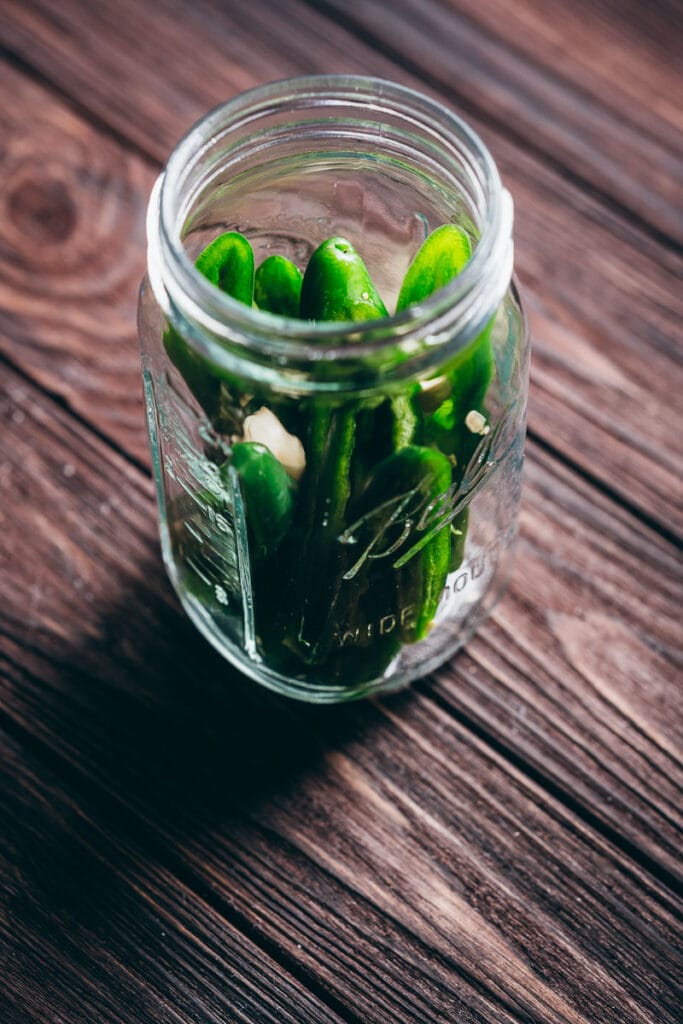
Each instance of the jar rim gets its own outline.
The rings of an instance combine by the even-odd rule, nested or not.
[[[495,162],[481,138],[464,120],[434,99],[408,87],[379,78],[351,75],[312,75],[279,80],[246,91],[208,112],[179,140],[153,190],[148,213],[149,275],[154,294],[167,315],[175,310],[209,336],[202,341],[220,363],[221,341],[241,344],[252,352],[301,360],[360,358],[374,356],[389,347],[413,351],[417,333],[428,331],[436,343],[444,330],[472,318],[473,308],[480,304],[493,266],[495,278],[501,277],[494,300],[486,303],[491,312],[506,290],[512,274],[512,200],[502,185]],[[218,135],[234,132],[265,115],[280,112],[292,104],[311,107],[352,104],[375,115],[398,115],[435,135],[445,150],[451,138],[464,145],[478,170],[484,197],[484,216],[476,246],[465,268],[443,288],[399,313],[369,322],[312,322],[283,317],[244,305],[210,283],[196,268],[184,247],[181,232],[184,208],[179,199],[190,170]]]

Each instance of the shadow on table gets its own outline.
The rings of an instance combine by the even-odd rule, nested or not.
[[[282,820],[296,829],[304,820],[323,843],[326,823],[321,793],[335,785],[334,768],[324,762],[330,751],[351,747],[383,725],[380,712],[370,701],[320,709],[275,696],[234,670],[203,639],[182,612],[159,561],[151,560],[103,607],[95,600],[84,608],[79,640],[66,649],[49,639],[17,688],[24,712],[43,724],[29,731],[48,740],[48,763],[16,769],[28,775],[25,792],[9,778],[9,801],[17,801],[15,847],[10,857],[23,879],[10,898],[13,914],[37,935],[51,936],[55,950],[67,943],[71,963],[87,962],[101,942],[104,949],[123,941],[119,921],[149,917],[144,902],[124,880],[132,869],[127,849],[152,873],[156,864],[174,873],[186,865],[188,852],[212,848],[219,859],[240,853],[257,874],[273,855],[275,821]],[[31,939],[27,932],[26,940],[26,972],[32,971]],[[300,861],[286,839],[288,865]]]
[[[259,804],[276,801],[307,815],[307,782],[319,778],[327,751],[363,737],[379,718],[372,704],[316,709],[277,697],[234,671],[201,637],[182,612],[159,563],[151,560],[104,608],[95,601],[82,607],[81,639],[59,648],[56,640],[35,641],[36,655],[27,655],[26,675],[16,685],[18,715],[27,725],[18,743],[9,742],[4,796],[0,785],[0,805],[7,815],[7,842],[0,844],[0,867],[10,865],[0,889],[16,926],[12,943],[15,984],[29,994],[35,969],[35,944],[41,948],[44,981],[64,1004],[65,1019],[82,1020],[75,1008],[74,978],[103,978],[102,994],[109,985],[124,986],[131,1005],[140,997],[133,982],[115,970],[112,954],[126,962],[137,944],[159,946],[159,919],[143,894],[148,886],[163,884],[164,871],[184,873],[188,851],[228,839],[223,857],[238,849],[259,873],[259,856],[269,857],[274,837],[259,824]],[[39,738],[36,751],[22,749],[28,732]]]
[[[274,695],[238,672],[216,653],[191,624],[177,602],[160,563],[152,561],[138,576],[139,582],[121,592],[106,609],[90,606],[87,625],[90,635],[77,650],[60,651],[59,676],[47,699],[55,702],[51,720],[57,722],[82,771],[140,808],[153,804],[155,811],[183,819],[186,809],[207,828],[253,809],[260,800],[283,794],[303,776],[318,771],[327,750],[357,740],[380,720],[372,703],[317,708]]]

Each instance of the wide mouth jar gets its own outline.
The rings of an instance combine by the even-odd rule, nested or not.
[[[460,118],[424,95],[383,80],[350,76],[315,76],[276,82],[245,93],[212,111],[178,142],[154,188],[148,211],[148,271],[141,293],[139,320],[147,414],[159,506],[162,549],[169,576],[189,616],[220,652],[252,678],[281,693],[314,702],[335,702],[399,688],[440,664],[472,635],[505,588],[519,511],[528,372],[528,335],[512,276],[512,203],[486,146]],[[272,255],[286,256],[304,272],[314,251],[328,238],[347,238],[360,255],[389,313],[369,321],[286,318],[237,300],[199,273],[195,260],[224,231],[245,235],[258,265]],[[424,240],[442,225],[457,225],[472,253],[446,285],[394,313],[403,277]]]
[[[405,379],[465,346],[481,329],[508,289],[512,272],[512,203],[488,150],[466,123],[438,103],[408,88],[379,79],[333,75],[289,79],[252,90],[215,109],[189,131],[174,150],[154,192],[148,217],[149,275],[156,295],[170,318],[180,322],[206,356],[229,369],[246,359],[255,375],[268,380],[280,373],[301,390],[333,390],[349,387],[372,387],[378,380]],[[259,257],[277,252],[303,261],[327,236],[344,235],[361,241],[362,254],[390,308],[405,269],[421,241],[435,228],[449,221],[463,225],[476,243],[471,261],[457,278],[423,302],[385,320],[349,325],[300,322],[251,309],[212,286],[194,267],[194,257],[221,225],[244,231]]]

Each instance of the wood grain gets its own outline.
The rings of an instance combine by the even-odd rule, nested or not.
[[[683,117],[670,105],[663,111],[671,117],[663,122],[657,115],[658,92],[648,93],[652,63],[647,46],[639,47],[640,66],[631,67],[619,29],[625,17],[615,10],[600,17],[600,4],[585,4],[579,13],[574,5],[522,5],[513,17],[503,0],[487,0],[483,5],[473,0],[402,0],[392,5],[391,18],[381,0],[349,5],[341,0],[325,0],[324,9],[342,19],[346,25],[442,90],[455,102],[490,123],[498,133],[507,136],[588,187],[599,190],[603,202],[616,204],[679,245],[683,242],[683,134]],[[683,75],[675,55],[683,41],[683,28],[672,23],[670,29],[664,12],[652,12],[650,21],[659,26],[658,38],[669,41],[668,89],[683,90]],[[595,52],[614,53],[614,62],[605,68]],[[554,58],[558,49],[564,57],[564,64]],[[574,60],[574,54],[583,52],[583,61]]]
[[[497,736],[514,735],[511,748],[537,765],[570,796],[577,788],[599,818],[632,838],[642,853],[671,870],[676,860],[676,836],[670,820],[677,793],[670,780],[677,716],[667,714],[665,681],[675,669],[681,634],[676,608],[681,599],[680,562],[671,548],[571,472],[563,471],[534,447],[528,466],[523,541],[513,595],[494,618],[501,626],[480,656],[487,671],[483,681],[474,673],[470,700],[461,707]],[[50,621],[82,625],[80,602],[95,588],[105,600],[110,578],[102,563],[110,543],[143,582],[147,563],[157,560],[151,483],[130,466],[125,477],[127,489],[138,476],[144,497],[121,491],[115,472],[96,481],[96,503],[87,509],[70,495],[75,475],[84,471],[85,454],[75,458],[64,441],[64,461],[56,475],[37,464],[31,474],[38,482],[56,476],[55,489],[48,495],[34,491],[25,513],[42,545],[33,557],[43,572],[50,564],[53,581],[46,593],[11,560],[12,552],[27,546],[7,529],[1,540],[7,560],[5,609],[33,606],[38,598]],[[624,697],[628,678],[619,662],[603,654],[604,670],[615,692],[593,696],[595,668],[577,661],[576,637],[587,632],[596,651],[602,648],[601,631],[610,615],[622,636],[634,633],[640,669],[630,683],[634,707]],[[14,433],[6,471],[34,465],[39,458],[39,430],[34,445],[27,440],[27,401],[35,408],[30,389],[17,379],[6,394],[7,428]],[[117,526],[120,519],[134,531],[115,540],[93,527],[93,537],[77,546],[68,535],[61,543],[56,561],[52,543],[52,506],[71,522],[81,514]],[[58,613],[44,604],[53,598],[74,602]],[[75,591],[57,587],[59,573],[75,580]],[[451,685],[456,701],[462,685],[459,673]],[[623,739],[624,750],[612,748],[615,734]],[[650,728],[642,726],[642,715],[655,716]],[[487,691],[486,718],[482,719],[483,688]],[[37,406],[34,416],[45,415]]]
[[[683,19],[679,0],[661,0],[657,5],[645,5],[636,0],[576,0],[571,5],[555,0],[526,0],[511,18],[507,6],[499,0],[445,0],[447,7],[456,14],[464,15],[519,55],[557,77],[565,87],[568,83],[587,103],[597,103],[625,124],[627,133],[634,126],[640,130],[646,143],[654,139],[671,152],[681,154],[683,116],[676,98],[683,84],[680,50],[683,37]],[[631,155],[625,149],[624,156],[629,161]]]
[[[564,607],[547,608],[550,572],[572,578],[582,557],[595,574],[580,587],[584,606],[594,587],[620,635],[644,628],[635,601],[618,595],[635,548],[652,563],[660,609],[673,591],[671,548],[616,509],[606,509],[587,552],[590,517],[573,528],[572,562],[548,540],[560,517],[575,518],[584,500],[574,485],[559,486],[539,460],[531,472],[527,507],[543,506],[525,528],[528,583],[482,632],[473,659],[488,658],[503,676],[500,634],[506,632],[504,654],[514,663],[508,705],[496,727],[509,729],[508,749],[533,750],[539,707],[548,714],[557,672],[574,694],[572,728],[596,729],[584,737],[600,767],[596,788],[587,777],[572,809],[460,722],[459,693],[471,689],[470,706],[479,699],[469,677],[482,669],[454,662],[435,685],[393,701],[329,713],[307,712],[259,693],[220,663],[174,607],[155,552],[149,480],[62,411],[9,372],[4,414],[3,487],[12,494],[12,514],[3,521],[4,552],[31,550],[32,578],[15,557],[0,584],[0,630],[3,634],[2,708],[18,734],[52,755],[77,789],[92,785],[152,834],[170,871],[189,873],[193,890],[245,923],[252,938],[320,983],[340,1007],[364,1021],[463,1020],[612,1023],[616,1015],[635,1023],[674,1024],[677,1012],[669,981],[675,971],[676,903],[661,881],[584,820],[581,801],[632,839],[665,868],[674,860],[677,766],[659,747],[673,738],[677,722],[650,711],[635,747],[629,708],[596,704],[589,675],[563,665],[557,635],[571,636],[589,617],[557,626]],[[668,612],[640,655],[649,679],[662,670],[677,627]],[[556,713],[556,729],[545,737],[545,770],[563,774],[578,745],[565,742],[565,721]],[[538,673],[539,651],[548,670],[525,694],[518,677]],[[524,630],[517,645],[509,637],[509,619]],[[610,771],[622,786],[599,792]],[[563,613],[569,615],[576,595],[569,591]],[[555,632],[541,629],[548,610]]]
[[[13,99],[0,113],[0,132],[5,140],[0,166],[0,346],[21,368],[142,463],[149,461],[141,413],[142,396],[139,353],[135,332],[135,302],[145,263],[144,210],[155,172],[112,140],[84,124],[82,119],[24,76],[6,67],[0,69],[0,88]]]
[[[532,432],[667,531],[683,534],[683,457],[672,442],[672,395],[683,389],[679,339],[683,320],[683,261],[528,153],[475,119],[497,158],[516,199],[518,264],[531,316],[534,351],[530,421]],[[421,84],[340,27],[293,0],[266,10],[256,1],[250,8],[249,30],[227,10],[213,11],[198,3],[179,20],[172,5],[130,6],[123,0],[116,15],[108,4],[60,5],[59,14],[39,15],[32,6],[12,8],[4,32],[28,59],[46,62],[62,88],[89,104],[92,111],[139,144],[142,131],[153,154],[162,156],[192,119],[223,98],[257,81],[306,69],[368,71],[417,85]],[[136,226],[103,250],[105,254],[126,247],[116,264],[117,275],[125,268],[128,296],[129,336],[117,340],[116,357],[130,356],[131,363],[107,378],[108,404],[86,400],[104,386],[99,365],[87,367],[96,378],[67,394],[70,403],[101,429],[111,432],[115,416],[129,422],[135,345],[132,337],[134,273],[142,257],[140,213]],[[13,291],[4,300],[11,313],[6,340],[13,359],[52,390],[64,393],[66,372],[77,373],[69,355],[66,369],[57,346],[19,352],[13,338],[19,328],[24,342],[33,336],[23,297],[34,285],[12,269]],[[93,153],[109,152],[108,166],[116,165],[112,145],[90,126],[77,126],[69,113],[69,131],[78,135],[84,158],[65,167],[75,201]],[[32,133],[29,112],[38,101],[37,88],[8,73],[7,84],[18,100],[4,112],[6,130],[23,138]],[[127,218],[144,204],[150,172],[124,152],[124,182],[145,181],[145,188],[127,198]],[[9,252],[13,267],[31,266],[31,254],[15,232]],[[64,107],[42,96],[43,119],[65,119]],[[128,408],[116,409],[116,395],[124,379]],[[239,82],[225,53],[240,53]],[[201,51],[205,73],[198,77],[192,55]],[[129,437],[125,442],[140,458],[142,440]],[[127,127],[116,113],[119,103],[129,112]],[[51,330],[59,338],[62,327],[58,317]],[[4,191],[14,194],[11,177]],[[39,148],[39,139],[22,145]]]
[[[74,287],[78,281],[86,310],[76,309],[76,316],[87,318],[83,333],[62,333],[68,324],[68,318],[74,315],[74,304],[66,299],[58,308],[57,319],[60,331],[54,330],[55,344],[48,349],[48,358],[40,362],[41,349],[35,350],[28,344],[34,336],[40,342],[45,333],[41,317],[34,328],[32,319],[26,319],[24,336],[8,335],[6,341],[8,350],[27,371],[38,376],[41,382],[56,390],[63,386],[63,381],[72,377],[81,384],[64,393],[70,404],[128,451],[132,451],[142,459],[146,459],[141,414],[137,402],[139,376],[137,346],[122,319],[118,319],[115,310],[112,320],[122,334],[111,346],[116,349],[116,360],[112,368],[104,359],[100,349],[93,346],[90,339],[96,323],[106,319],[104,308],[107,301],[107,291],[94,303],[92,311],[88,310],[87,295],[81,264],[76,260],[78,271],[73,278]],[[598,497],[590,487],[583,488],[580,481],[570,474],[564,486],[564,504],[572,509],[558,522],[545,523],[533,515],[528,525],[529,535],[537,534],[547,537],[544,555],[549,566],[546,589],[550,592],[555,576],[553,560],[557,546],[566,537],[571,539],[564,545],[566,563],[570,567],[565,576],[565,585],[578,614],[574,617],[577,628],[585,628],[580,618],[585,600],[578,571],[572,566],[578,552],[571,546],[578,524],[588,524]],[[647,587],[658,595],[661,588],[654,569],[648,565],[641,569],[638,535],[630,538],[632,557],[615,584],[610,587],[607,581],[614,578],[615,552],[621,552],[618,540],[601,553],[601,561],[591,563],[590,545],[595,543],[594,531],[588,530],[589,549],[582,557],[582,569],[593,582],[593,598],[586,610],[601,606],[603,600],[622,602],[627,599],[642,613],[635,621],[641,635],[647,634],[649,626],[647,619],[650,610],[647,602],[643,603],[638,588],[638,581],[645,577]],[[61,118],[58,122],[62,129],[87,142],[82,149],[95,154],[100,142],[99,135],[84,127],[79,119],[65,112],[59,104],[50,104],[42,91],[18,76],[11,75],[17,98],[16,111],[27,111],[40,100],[42,115],[45,120]],[[531,658],[535,643],[556,643],[552,626],[544,622],[544,633],[534,634],[522,608],[514,627],[516,634],[529,647],[523,661],[532,679],[537,671]],[[666,649],[670,654],[675,644],[671,623],[673,605],[665,605],[675,598],[669,586],[673,569],[670,562],[661,599],[657,596],[657,612],[661,616],[660,624],[667,629]],[[564,674],[569,668],[572,685],[577,673],[566,653],[562,651],[558,661],[555,676],[558,695],[556,707],[563,704],[561,694],[569,688]],[[602,775],[598,806],[604,807],[606,787],[619,784],[620,770]],[[119,260],[111,258],[114,267],[134,266],[141,254],[134,254],[132,245]],[[563,754],[563,762],[571,767],[575,761],[580,735],[585,726],[582,721],[578,727],[579,731],[570,750]],[[22,277],[16,282],[13,294],[25,311],[26,278]],[[602,514],[601,527],[608,530],[616,509],[608,502]],[[592,767],[584,764],[578,777],[590,780],[589,794],[596,783]],[[572,774],[566,778],[560,773],[564,791],[569,793],[576,783]],[[496,735],[509,727],[505,717],[494,719]],[[637,814],[633,820],[633,833],[638,835],[646,825]],[[531,402],[548,401],[543,390],[536,387]],[[586,388],[576,394],[575,400],[582,406],[587,405]],[[659,821],[647,825],[646,834],[658,835]],[[72,189],[79,178],[76,166],[68,179]],[[10,271],[19,264],[21,251],[17,246]],[[50,296],[59,302],[60,286],[59,279]],[[45,316],[54,315],[54,305],[44,302]],[[578,489],[583,499],[572,502],[571,489]],[[68,245],[58,266],[68,266]],[[118,251],[113,244],[99,244],[98,249]],[[667,839],[667,855],[669,865],[672,852],[671,839]],[[146,554],[152,558],[155,548],[152,540]],[[128,306],[132,306],[134,284],[132,280]],[[508,695],[505,689],[500,703],[503,709]],[[34,302],[40,303],[38,289],[34,287]],[[633,731],[634,726],[623,723],[628,735]],[[475,711],[481,698],[477,693],[473,702]],[[125,432],[119,429],[122,422],[131,425]],[[33,274],[32,280],[44,280],[44,275]],[[31,315],[42,307],[31,304]],[[54,140],[55,135],[50,136],[47,127],[41,133]],[[609,742],[609,735],[603,731],[602,742]],[[20,418],[23,412],[19,408],[12,413]],[[122,157],[115,166],[126,167]],[[565,615],[567,605],[561,605],[560,612]],[[101,402],[101,394],[107,394],[107,402]],[[660,770],[666,775],[666,769],[657,761]],[[530,705],[535,708],[535,698],[530,698]],[[138,270],[135,266],[130,273],[131,278]],[[143,201],[140,190],[137,194],[141,205]],[[81,205],[80,193],[74,193]],[[107,508],[107,500],[103,497],[102,504]],[[128,437],[134,437],[135,443],[131,444]],[[111,149],[104,149],[105,154],[111,154]],[[124,544],[123,555],[129,554]],[[668,792],[665,784],[661,792]],[[125,412],[130,410],[130,420]],[[550,485],[546,491],[553,493]],[[515,632],[510,625],[508,632]],[[655,664],[654,670],[662,667]]]
[[[4,966],[0,1013],[3,1024],[28,1024],[62,1020],[74,1024],[152,1020],[159,1024],[221,1024],[226,1021],[247,1024],[300,1024],[301,1020],[330,1024],[342,1024],[343,1019],[310,992],[155,858],[153,848],[128,836],[119,819],[105,821],[101,799],[67,795],[62,778],[0,731],[0,804],[4,826],[0,838],[0,892],[5,913],[0,918],[0,957]]]
[[[0,883],[0,1020],[5,1024],[292,1022],[299,1024],[679,1024],[683,708],[675,699],[683,671],[683,565],[676,542],[683,533],[683,454],[677,444],[683,290],[679,86],[680,6],[611,0],[521,0],[513,14],[500,0],[400,0],[395,4],[252,0],[248,10],[234,2],[28,0],[0,5],[0,86],[9,100],[0,111]],[[525,497],[517,568],[509,594],[464,653],[406,694],[389,700],[322,712],[273,698],[226,666],[183,617],[161,567],[143,426],[134,313],[144,256],[143,216],[151,180],[179,134],[209,107],[260,81],[311,71],[371,72],[429,91],[465,114],[489,144],[516,199],[516,248],[535,340]]]
[[[678,242],[683,241],[683,219],[680,209],[681,174],[680,113],[671,99],[676,93],[678,54],[683,33],[672,10],[652,11],[648,18],[634,17],[633,7],[585,2],[580,7],[552,4],[552,10],[526,3],[514,19],[499,0],[489,0],[484,4],[410,0],[393,5],[390,18],[379,0],[350,5],[333,0],[309,6],[326,11],[354,28],[354,34],[399,57],[399,62],[419,68],[419,75],[452,92],[476,114],[493,122],[496,130],[587,181]],[[194,120],[193,101],[204,89],[195,72],[194,51],[178,46],[177,4],[159,3],[121,19],[103,2],[84,12],[77,3],[57,6],[50,0],[33,0],[11,19],[7,39],[52,74],[69,75],[69,91],[93,105],[126,136],[133,132],[139,145],[148,152],[169,119],[155,111],[156,129],[146,123],[161,91],[149,63],[163,63],[180,86],[178,115]],[[290,31],[275,11],[266,34],[262,22],[263,4],[249,11],[254,22],[244,23],[237,3],[210,2],[183,8],[182,25],[198,38],[224,32],[227,20],[233,46],[214,61],[215,44],[202,52],[206,78],[226,82],[230,95],[256,80],[273,76],[267,46],[283,32],[283,45],[278,52],[283,74],[298,74],[319,57],[306,46],[307,33]],[[67,54],[61,32],[68,28],[109,75],[128,74],[131,49],[145,50],[146,65],[135,70],[145,87],[133,108],[100,86],[92,97],[93,75],[82,59],[61,69]],[[325,47],[326,69],[337,70],[355,47]],[[295,30],[308,16],[300,4],[292,4]],[[111,35],[121,37],[121,53],[111,52]],[[164,137],[155,155],[164,158],[169,141]],[[35,16],[43,22],[39,39],[35,34]]]
[[[438,673],[434,691],[470,725],[474,723],[541,775],[546,785],[558,787],[568,805],[576,801],[591,809],[608,831],[634,844],[633,854],[664,865],[680,880],[681,797],[683,721],[675,704],[676,681],[683,680],[683,631],[679,611],[683,604],[683,561],[678,552],[640,530],[610,502],[531,444],[526,478],[527,494],[516,567],[510,591],[483,635],[473,640],[455,664]]]

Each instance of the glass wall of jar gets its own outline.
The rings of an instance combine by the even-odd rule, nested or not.
[[[280,82],[248,92],[207,115],[176,147],[153,191],[148,214],[149,259],[139,307],[144,387],[159,506],[163,556],[170,578],[188,615],[216,648],[248,675],[275,690],[310,701],[332,702],[399,688],[443,662],[473,634],[502,592],[508,578],[519,510],[528,376],[528,334],[512,274],[512,202],[483,143],[460,119],[433,101],[387,81],[327,75]],[[431,231],[446,223],[460,225],[472,241],[472,258],[449,284],[398,314],[369,322],[335,323],[279,317],[234,300],[200,274],[193,261],[223,231],[240,231],[251,241],[258,262],[277,252],[304,269],[310,255],[323,240],[342,235],[359,251],[390,311],[411,258]]]

